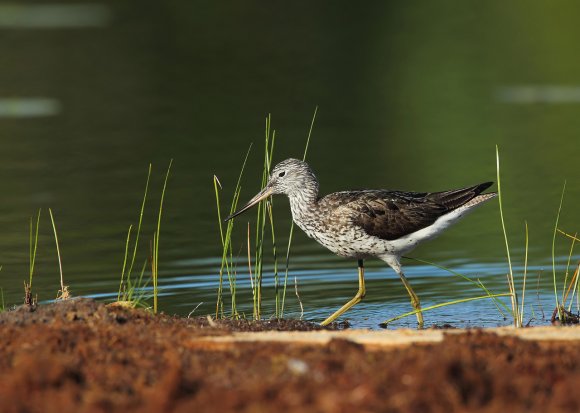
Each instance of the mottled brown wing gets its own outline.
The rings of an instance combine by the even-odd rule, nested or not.
[[[386,240],[393,240],[414,232],[433,224],[438,218],[449,211],[447,207],[429,198],[427,193],[418,193],[383,191],[363,191],[356,202],[349,203],[349,208],[353,209],[353,223],[360,226],[367,234]]]
[[[358,225],[368,234],[386,240],[393,240],[417,231],[431,225],[441,216],[467,203],[492,185],[492,181],[472,186],[454,190],[431,193],[408,192],[381,190],[370,190],[339,192],[324,197],[321,201],[328,206],[334,205],[334,210],[344,218],[348,217],[354,225]]]

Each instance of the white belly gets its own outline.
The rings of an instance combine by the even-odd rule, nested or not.
[[[421,242],[434,238],[462,217],[471,209],[468,205],[457,209],[437,219],[432,225],[394,240],[385,240],[367,234],[360,228],[354,225],[314,231],[311,226],[304,225],[300,222],[295,223],[310,237],[314,239],[334,253],[340,256],[359,259],[389,255],[398,257],[411,251]]]

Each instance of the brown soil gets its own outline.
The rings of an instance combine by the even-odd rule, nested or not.
[[[255,324],[247,322],[215,322],[206,318],[188,319],[152,315],[145,311],[110,307],[88,300],[70,300],[59,304],[40,306],[33,313],[24,308],[0,314],[0,411],[5,412],[225,412],[232,411],[255,412],[291,411],[308,412],[515,412],[580,411],[580,398],[575,393],[580,381],[580,360],[577,343],[537,342],[497,336],[478,331],[445,335],[443,342],[371,351],[349,340],[335,339],[324,345],[262,342],[242,342],[228,346],[199,345],[209,335],[229,335],[234,330],[320,328],[312,324],[296,321]]]

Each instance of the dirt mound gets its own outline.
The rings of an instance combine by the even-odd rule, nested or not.
[[[577,343],[539,343],[478,332],[448,335],[442,343],[379,351],[369,351],[359,344],[339,339],[317,346],[270,343],[245,343],[221,349],[201,348],[195,344],[200,336],[227,334],[236,326],[217,323],[206,318],[190,319],[152,315],[147,311],[110,307],[88,300],[73,300],[55,305],[41,306],[32,313],[23,308],[0,315],[0,411],[5,412],[186,412],[193,411],[216,412],[238,411],[249,412],[291,411],[310,412],[505,412],[579,411],[580,402],[575,393],[580,377],[580,358],[576,349]],[[266,323],[264,328],[289,328],[294,322],[284,323]],[[240,322],[241,328],[248,330],[259,328],[250,323]]]

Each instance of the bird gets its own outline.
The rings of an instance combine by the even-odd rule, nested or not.
[[[291,158],[278,163],[272,170],[264,188],[236,212],[226,218],[227,221],[243,213],[261,201],[275,194],[285,194],[289,199],[293,221],[309,236],[337,255],[358,260],[358,290],[354,297],[322,322],[323,326],[328,325],[365,297],[364,259],[375,258],[382,260],[398,274],[410,298],[411,304],[415,310],[419,327],[423,326],[424,322],[419,298],[412,288],[402,270],[401,257],[412,250],[420,243],[438,235],[477,206],[495,197],[497,192],[482,193],[494,183],[487,182],[459,189],[436,192],[411,192],[381,189],[376,190],[370,189],[335,192],[322,197],[319,194],[319,182],[312,168],[304,161]]]

